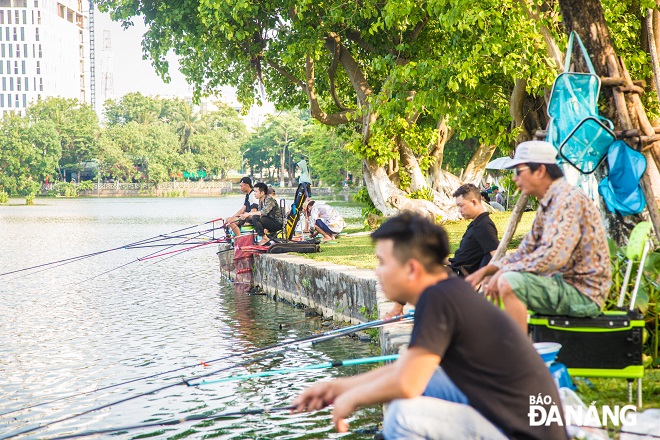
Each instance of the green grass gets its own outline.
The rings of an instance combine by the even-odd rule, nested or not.
[[[367,269],[373,269],[377,266],[378,262],[374,254],[374,245],[368,235],[359,235],[351,236],[351,234],[367,231],[360,227],[361,223],[359,218],[351,218],[345,231],[348,235],[339,237],[335,244],[321,244],[321,253],[300,255],[315,260]],[[599,405],[624,405],[628,403],[627,396],[627,381],[623,379],[593,378],[590,381],[591,386],[587,386],[584,382],[579,382],[578,393],[587,405],[594,401]],[[647,370],[643,383],[643,398],[644,408],[660,408],[660,370]],[[448,233],[452,255],[456,250],[469,222],[464,220],[455,222],[450,222],[443,225]],[[521,219],[508,250],[516,249],[524,235],[530,230],[535,216],[535,212],[526,212]],[[506,229],[511,212],[490,214],[497,227],[500,239]]]
[[[336,264],[353,266],[359,268],[374,269],[378,262],[374,254],[374,245],[368,235],[362,235],[352,236],[352,234],[366,230],[360,227],[361,218],[344,218],[349,226],[345,231],[349,235],[340,237],[335,244],[321,244],[321,252],[314,254],[303,254],[304,257],[319,261],[324,261]],[[470,221],[463,220],[455,222],[449,222],[443,225],[447,231],[450,243],[450,249],[451,255],[455,252]],[[515,249],[531,227],[535,214],[534,212],[525,212],[508,249]],[[511,214],[511,212],[490,214],[497,227],[500,239],[506,228]]]

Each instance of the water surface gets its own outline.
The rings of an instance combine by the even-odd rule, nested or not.
[[[232,285],[219,275],[215,245],[203,245],[220,231],[211,231],[198,237],[184,234],[212,227],[204,225],[174,234],[180,238],[150,245],[188,241],[176,247],[147,247],[115,250],[75,261],[0,277],[0,415],[0,438],[180,381],[184,378],[235,365],[246,357],[223,360],[204,368],[201,363],[329,329],[321,319],[306,317],[303,310],[262,297],[235,293]],[[135,199],[38,199],[35,206],[0,206],[0,273],[35,265],[111,249],[233,214],[242,201],[240,195],[223,198]],[[284,406],[310,382],[365,371],[367,367],[352,367],[230,382],[196,388],[180,385],[43,428],[21,438],[41,438],[189,416]],[[325,438],[340,437],[330,427],[330,411],[309,414],[272,413],[123,432],[110,438],[120,439],[146,435],[162,438]],[[218,378],[236,374],[307,365],[331,360],[378,355],[377,347],[344,337],[309,347],[294,350],[213,376]],[[375,425],[381,418],[380,408],[374,406],[355,413],[348,438],[373,438],[358,431]],[[191,365],[180,371],[39,406],[34,405]],[[191,246],[199,247],[162,258],[137,260],[155,252],[166,252]]]

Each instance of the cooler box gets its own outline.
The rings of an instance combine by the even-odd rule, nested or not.
[[[566,365],[571,376],[592,377],[608,377],[634,379],[644,377],[644,368],[642,362],[642,345],[644,322],[642,315],[635,311],[607,311],[595,318],[582,318],[536,315],[531,316],[529,322],[529,331],[534,342],[557,342],[563,346],[557,357],[557,362]]]

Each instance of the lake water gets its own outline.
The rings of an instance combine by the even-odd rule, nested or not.
[[[365,371],[368,367],[346,367],[193,387],[172,384],[252,358],[242,357],[215,362],[206,368],[199,363],[328,330],[328,323],[305,315],[303,310],[259,296],[235,293],[232,284],[221,277],[216,257],[217,245],[203,245],[189,251],[138,262],[139,257],[186,247],[148,247],[117,250],[74,261],[0,277],[0,438],[168,385],[173,387],[40,429],[19,438],[44,438],[190,416],[286,406],[309,382]],[[115,248],[232,214],[241,205],[240,195],[223,198],[37,199],[35,206],[0,206],[0,273]],[[95,437],[121,439],[143,436],[162,438],[339,438],[330,425],[330,410],[292,415],[282,412],[143,429]],[[211,378],[308,365],[331,360],[379,355],[379,348],[344,337],[306,347],[293,349],[250,365],[234,368]],[[364,432],[378,423],[382,416],[379,406],[359,410],[351,420],[351,432],[344,438],[374,438]],[[178,368],[182,370],[120,386],[96,390],[133,379],[147,377]],[[175,243],[193,237],[185,233],[209,228],[204,226],[179,232]],[[210,233],[187,241],[187,246],[203,243],[214,235]],[[94,392],[72,398],[68,396],[90,391]]]

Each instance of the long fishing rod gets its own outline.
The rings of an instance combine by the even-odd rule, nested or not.
[[[48,440],[63,440],[101,434],[106,434],[119,431],[126,431],[145,428],[161,426],[168,426],[180,424],[191,421],[218,420],[218,419],[238,417],[247,415],[266,414],[274,412],[285,411],[294,409],[294,406],[288,406],[276,407],[230,412],[213,415],[203,415],[203,414],[187,416],[179,419],[175,419],[159,422],[155,422],[98,430],[90,431],[74,434],[49,438]]]
[[[185,381],[178,381],[173,383],[145,392],[134,395],[96,407],[43,424],[25,430],[2,438],[7,439],[23,435],[66,421],[97,411],[158,392],[181,385],[186,385]],[[283,353],[284,351],[270,353],[257,358],[245,361],[210,372],[197,376],[193,380],[199,379],[238,367],[245,366],[271,358]]]
[[[400,356],[396,354],[394,355],[389,355],[333,361],[298,367],[275,370],[269,370],[261,372],[248,374],[237,375],[215,380],[196,382],[192,382],[188,380],[184,380],[188,386],[197,386],[234,381],[292,373],[304,371],[326,369],[344,366],[350,366],[385,362],[397,360]]]
[[[80,259],[87,258],[114,251],[129,248],[133,246],[139,245],[149,241],[158,239],[164,235],[160,234],[155,236],[120,246],[82,255],[40,264],[25,268],[10,271],[2,273],[0,273],[0,277],[30,270],[66,262],[72,262]],[[173,231],[166,234],[165,235],[173,234],[222,220],[222,218],[211,220],[197,225],[191,226]]]
[[[69,284],[72,286],[76,286],[87,282],[104,275],[132,264],[138,262],[142,261],[146,259],[153,258],[159,254],[171,248],[175,245],[171,244],[163,250],[157,250],[143,257],[140,257],[105,271],[90,277],[78,282]],[[192,240],[198,238],[203,235],[207,231],[203,231],[200,233],[198,233],[194,236],[189,238],[178,244],[179,245],[186,244],[187,241]],[[205,243],[203,244],[206,245],[225,240],[224,238]]]
[[[0,416],[5,416],[13,413],[20,412],[34,408],[70,399],[77,397],[89,395],[97,392],[141,381],[150,379],[196,367],[201,365],[206,366],[219,362],[242,356],[249,356],[289,346],[294,346],[300,344],[309,343],[313,344],[369,328],[375,328],[390,324],[407,322],[413,319],[413,312],[389,318],[377,320],[352,326],[332,330],[319,334],[310,335],[291,341],[285,341],[265,347],[253,349],[243,353],[235,353],[222,357],[194,364],[184,366],[158,373],[102,387],[89,391],[82,392],[67,396],[13,410],[0,414]]]

